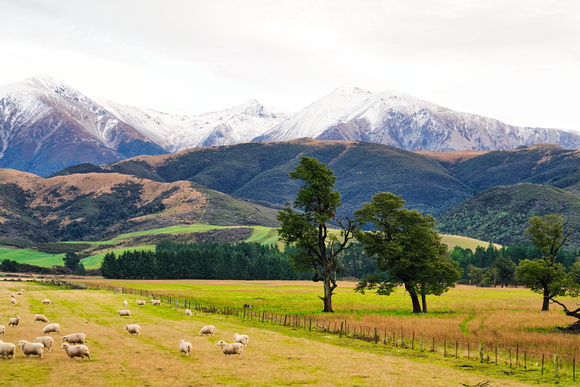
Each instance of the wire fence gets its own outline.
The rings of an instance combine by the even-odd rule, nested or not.
[[[174,307],[199,311],[204,313],[238,317],[244,320],[249,320],[313,332],[323,332],[347,338],[372,342],[378,345],[431,353],[458,359],[471,359],[480,363],[500,365],[510,369],[504,373],[509,374],[517,371],[536,372],[543,376],[550,376],[560,381],[569,380],[576,381],[576,357],[527,350],[518,346],[508,347],[477,342],[450,340],[440,337],[429,336],[416,332],[397,332],[335,320],[330,321],[316,317],[293,314],[279,314],[266,311],[255,310],[251,304],[240,308],[223,305],[215,305],[199,300],[171,296],[142,289],[98,285],[92,287],[85,284],[59,281],[58,285],[65,286],[70,289],[86,289],[101,290],[138,295],[147,299],[155,299]],[[475,367],[468,364],[462,367]]]

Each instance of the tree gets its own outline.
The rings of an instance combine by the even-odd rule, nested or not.
[[[355,290],[363,292],[365,288],[379,287],[378,294],[390,294],[396,286],[404,285],[411,298],[414,313],[422,313],[422,308],[418,298],[420,294],[422,299],[423,312],[427,312],[426,294],[440,295],[455,283],[462,276],[458,264],[450,259],[438,233],[434,230],[435,222],[434,217],[403,208],[406,203],[402,198],[391,193],[378,193],[373,196],[371,203],[365,203],[361,209],[354,212],[359,225],[374,224],[374,230],[365,232],[360,230],[356,232],[356,239],[362,243],[364,251],[370,256],[376,256],[378,268],[385,273],[363,278]]]
[[[335,217],[336,212],[341,203],[341,195],[333,189],[336,178],[331,170],[314,158],[302,157],[301,161],[294,171],[289,173],[290,179],[299,179],[305,181],[297,193],[293,207],[304,211],[300,213],[296,212],[288,202],[276,217],[281,223],[279,234],[280,239],[287,244],[292,244],[297,248],[291,257],[294,266],[297,271],[314,270],[313,282],[323,281],[324,297],[318,297],[324,301],[324,312],[333,312],[332,303],[332,295],[337,286],[336,277],[341,268],[338,256],[349,244],[357,225],[346,216],[344,221]],[[340,238],[330,233],[328,227],[333,221],[341,228]]]
[[[572,228],[565,231],[568,223],[564,221],[562,215],[552,214],[541,217],[536,216],[529,219],[530,226],[527,229],[525,233],[531,236],[531,242],[542,254],[541,258],[530,260],[528,259],[521,261],[516,269],[516,278],[520,282],[534,291],[543,295],[542,311],[549,311],[550,300],[554,297],[565,294],[565,286],[567,279],[565,268],[562,264],[555,262],[557,256],[560,249],[567,243],[572,232]]]
[[[104,257],[101,266],[101,273],[103,277],[108,278],[119,278],[119,274],[118,263],[116,256],[113,252],[107,252]]]
[[[72,252],[67,252],[64,258],[63,257],[64,265],[74,273],[76,273],[78,269],[78,266],[80,262],[80,258],[76,253]]]

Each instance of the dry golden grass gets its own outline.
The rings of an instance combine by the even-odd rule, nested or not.
[[[332,336],[325,336],[266,325],[246,323],[237,318],[197,313],[192,317],[185,317],[183,310],[164,305],[156,307],[149,304],[138,308],[135,302],[138,296],[102,291],[48,289],[44,285],[1,281],[0,289],[0,319],[5,325],[9,317],[20,315],[21,321],[18,327],[7,327],[1,340],[17,344],[22,338],[31,341],[42,334],[43,323],[33,323],[34,313],[41,313],[61,325],[61,334],[53,333],[56,348],[43,359],[25,357],[18,347],[15,359],[0,359],[0,383],[7,386],[38,385],[131,386],[212,386],[225,384],[240,385],[290,385],[305,384],[325,386],[380,385],[423,385],[444,386],[464,384],[472,385],[488,379],[494,385],[516,386],[522,384],[515,380],[494,378],[472,371],[468,372],[453,368],[453,364],[432,364],[392,355],[383,347]],[[68,358],[60,347],[60,336],[75,332],[85,332],[93,361]],[[234,333],[247,333],[252,339],[241,360],[236,357],[225,358],[216,344],[220,338],[231,342]],[[194,348],[190,357],[181,357],[177,347],[180,339],[189,340]],[[212,323],[218,329],[215,337],[202,337],[197,334],[201,326]],[[131,336],[124,329],[124,323],[140,323],[142,329],[141,336]],[[123,299],[128,300],[133,316],[129,318],[120,317],[114,312],[122,307]],[[19,304],[15,306],[9,303],[9,294],[23,287],[29,291],[18,297]],[[44,305],[39,302],[45,298],[51,298],[52,304]]]

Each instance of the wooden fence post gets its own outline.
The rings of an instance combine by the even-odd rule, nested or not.
[[[545,374],[544,373],[544,355],[546,354],[542,353],[542,357],[541,370],[541,375]]]
[[[484,359],[483,358],[483,346],[481,340],[479,343],[479,351],[480,363],[483,363]]]
[[[423,334],[424,333],[420,333],[420,351],[423,352],[424,350]]]
[[[554,353],[553,359],[554,369],[554,375],[555,377],[559,377],[558,366],[558,357],[557,353]]]

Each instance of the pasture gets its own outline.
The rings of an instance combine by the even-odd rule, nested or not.
[[[335,335],[261,323],[255,320],[243,320],[238,317],[197,312],[192,318],[185,316],[182,309],[169,304],[136,306],[139,296],[102,290],[69,290],[34,282],[0,281],[0,323],[6,326],[6,334],[1,337],[3,341],[17,344],[20,339],[31,341],[41,334],[44,323],[34,322],[34,314],[41,313],[61,325],[61,333],[50,334],[55,340],[55,348],[42,359],[35,357],[26,358],[18,347],[15,359],[0,359],[0,382],[4,385],[60,384],[92,386],[237,385],[314,385],[331,386],[372,385],[475,385],[487,380],[492,385],[512,386],[531,384],[548,384],[555,379],[518,371],[507,376],[504,367],[479,363],[470,359],[452,359],[349,339]],[[230,304],[247,300],[256,304],[256,295],[267,296],[259,307],[276,309],[291,300],[289,308],[308,313],[321,308],[308,300],[318,292],[310,283],[265,283],[182,281],[125,281],[116,286],[142,287],[172,293],[181,292]],[[347,284],[341,284],[341,291],[336,297],[336,308],[358,319],[398,316],[393,312],[379,313],[390,297],[358,304],[363,299],[373,295],[350,295]],[[93,361],[68,358],[60,347],[60,336],[77,332],[85,332]],[[234,333],[248,334],[252,340],[240,359],[231,356],[226,358],[216,344],[221,338],[231,343]],[[181,356],[177,348],[180,338],[193,343],[193,351],[190,357]],[[439,319],[440,313],[424,316],[408,316],[401,307],[400,318],[415,321]],[[198,336],[199,328],[210,323],[218,328],[215,336],[204,337]],[[131,336],[123,329],[126,323],[138,323],[142,326],[141,336]],[[128,300],[132,317],[118,317],[116,310],[123,309],[122,300]],[[9,294],[21,288],[28,290],[18,298],[18,305],[10,305]],[[21,316],[19,327],[7,327],[8,318]],[[290,300],[273,301],[279,294],[289,294]],[[45,306],[39,302],[49,297],[53,303]],[[444,306],[431,300],[435,310]],[[562,379],[561,384],[570,384]]]

